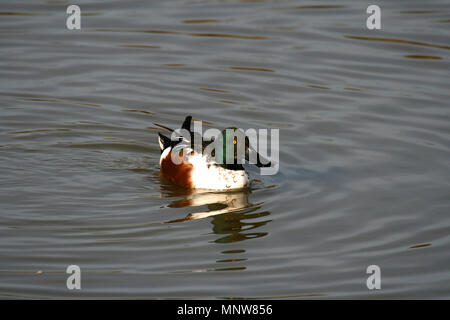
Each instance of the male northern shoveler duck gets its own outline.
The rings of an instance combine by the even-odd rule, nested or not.
[[[185,137],[179,137],[174,141],[158,132],[158,139],[161,150],[160,165],[161,175],[175,184],[186,188],[201,189],[227,190],[244,188],[249,186],[251,182],[248,174],[242,165],[242,161],[238,161],[237,155],[236,136],[233,138],[234,150],[234,162],[226,164],[218,164],[215,158],[215,154],[219,155],[221,154],[225,160],[226,148],[225,138],[222,150],[213,150],[212,157],[202,153],[195,152],[193,148],[194,133],[190,130],[192,118],[191,116],[187,116],[184,121],[181,128],[187,130],[190,134],[191,138],[189,142]],[[249,161],[249,153],[256,152],[257,161],[256,166],[261,167],[269,167],[271,162],[264,164],[260,161],[260,155],[250,147],[249,140],[242,130],[236,130],[235,135],[245,135],[245,160]],[[208,144],[202,140],[202,152]],[[173,132],[174,130],[158,124],[157,125]],[[224,129],[221,134],[226,134]]]

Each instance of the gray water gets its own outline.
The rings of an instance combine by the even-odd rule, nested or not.
[[[162,1],[77,1],[82,13],[80,30],[66,29],[66,9],[71,0],[1,1],[0,15],[0,298],[354,298],[361,299],[450,298],[450,114],[449,110],[450,8],[448,1],[375,1],[381,8],[381,30],[366,29],[366,1],[262,1],[208,0]],[[175,186],[160,177],[156,122],[176,129],[188,113],[209,128],[280,128],[280,173],[266,177],[248,189],[231,193],[189,191]],[[366,285],[368,265],[378,265],[381,270],[381,290],[369,290]],[[81,290],[67,290],[68,265],[81,267]]]

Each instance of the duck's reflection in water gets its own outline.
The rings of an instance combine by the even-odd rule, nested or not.
[[[174,223],[207,218],[211,218],[212,227],[213,232],[219,236],[214,242],[223,244],[258,238],[266,236],[269,232],[257,232],[256,229],[265,225],[272,220],[265,218],[270,215],[270,211],[261,211],[262,203],[251,204],[248,200],[251,190],[242,190],[230,192],[211,192],[181,189],[175,191],[172,187],[171,191],[165,190],[166,196],[183,195],[183,199],[171,202],[166,206],[172,208],[179,208],[188,207],[197,208],[198,210],[190,213],[184,218],[166,221],[163,223]],[[183,273],[188,272],[231,271],[245,270],[247,259],[245,255],[246,250],[241,248],[233,247],[232,249],[220,251],[227,256],[215,261],[222,266],[215,268],[210,268],[178,271]]]
[[[228,214],[216,216],[212,221],[213,225],[214,225],[213,230],[216,234],[225,235],[215,240],[215,242],[220,243],[238,242],[244,240],[257,238],[265,236],[269,233],[265,232],[255,232],[255,229],[265,225],[272,220],[254,221],[251,220],[270,215],[268,211],[257,212],[260,206],[256,206],[254,207],[249,207],[245,210]]]
[[[174,189],[173,187],[169,190],[163,185],[164,196],[183,196],[183,199],[174,201],[168,204],[167,207],[174,208],[190,207],[199,209],[188,214],[186,217],[167,221],[164,223],[174,223],[207,218],[212,217],[213,233],[220,235],[224,235],[214,241],[218,243],[227,243],[262,237],[267,235],[267,232],[255,232],[256,229],[267,224],[272,220],[266,219],[265,220],[257,219],[270,215],[270,211],[261,211],[262,202],[254,204],[249,202],[249,196],[252,192],[247,189],[229,192],[218,192],[178,189]]]
[[[182,218],[165,221],[162,223],[181,223],[205,218],[210,219],[213,226],[212,230],[214,234],[219,235],[213,242],[223,244],[228,244],[266,236],[269,232],[257,231],[257,229],[265,225],[271,221],[268,217],[271,212],[261,210],[264,202],[256,203],[249,203],[249,197],[253,192],[248,189],[238,190],[230,192],[224,192],[192,190],[176,187],[171,184],[167,184],[162,181],[161,185],[161,195],[166,198],[176,197],[179,199],[171,202],[165,207],[176,208],[183,208],[187,207],[192,208],[192,212]],[[188,272],[231,271],[245,270],[247,261],[246,252],[242,247],[231,246],[219,252],[225,255],[222,259],[217,259],[216,263],[220,264],[220,267],[178,271],[183,273]]]

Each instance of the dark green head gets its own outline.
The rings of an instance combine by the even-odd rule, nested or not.
[[[243,130],[235,127],[229,127],[222,131],[220,136],[216,138],[215,156],[218,163],[224,168],[232,170],[244,170],[243,165],[246,161],[252,160],[259,167],[266,166],[270,166],[270,162],[267,164],[262,164],[260,160],[261,156],[250,146],[249,138]]]

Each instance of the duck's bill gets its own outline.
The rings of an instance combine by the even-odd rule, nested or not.
[[[254,164],[258,167],[271,167],[271,161],[260,155],[257,151],[250,147],[247,147],[246,150],[245,158],[250,164]]]

